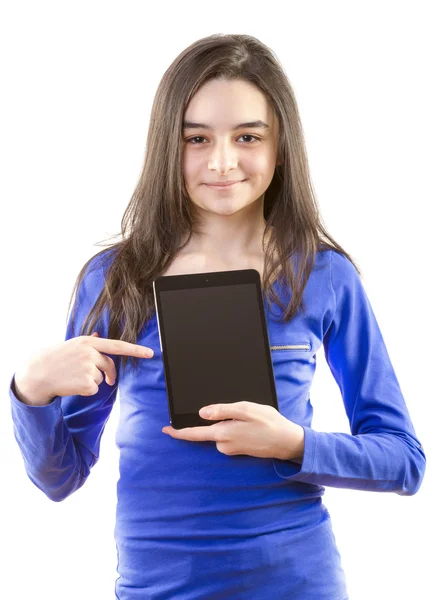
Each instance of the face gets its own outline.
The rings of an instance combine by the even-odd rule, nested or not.
[[[261,91],[249,82],[241,80],[211,80],[199,89],[188,105],[185,113],[182,133],[183,153],[183,171],[186,188],[190,198],[202,211],[226,216],[242,211],[258,209],[263,213],[263,196],[273,177],[276,165],[279,130],[278,121],[274,111]],[[223,187],[212,187],[208,184],[230,181],[239,181],[235,185]],[[251,126],[237,125],[256,121],[262,122]]]

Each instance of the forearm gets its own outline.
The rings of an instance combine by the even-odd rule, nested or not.
[[[301,469],[291,458],[275,462],[276,469],[280,476],[293,480],[319,485],[351,489],[381,492],[394,492],[401,495],[413,495],[419,488],[425,472],[425,456],[422,448],[417,439],[408,434],[374,433],[353,435],[344,433],[318,432],[306,426],[305,447]]]
[[[84,456],[86,449],[79,450],[64,421],[60,406],[60,398],[55,398],[53,402],[40,405],[28,404],[24,402],[16,395],[12,380],[10,387],[11,410],[14,436],[19,446],[23,458],[26,471],[31,481],[53,501],[59,502],[83,485],[90,471],[90,466],[86,464]]]

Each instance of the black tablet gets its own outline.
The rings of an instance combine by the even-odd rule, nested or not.
[[[278,407],[271,354],[259,272],[254,269],[164,276],[158,277],[153,284],[159,335],[163,362],[171,426],[177,429],[194,426],[212,424],[218,422],[201,418],[198,412],[203,406],[220,403],[234,403],[244,400]]]

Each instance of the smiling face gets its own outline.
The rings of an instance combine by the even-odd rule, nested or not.
[[[237,215],[241,210],[247,218],[258,215],[263,222],[263,198],[275,172],[279,131],[278,120],[266,98],[259,89],[247,81],[214,79],[204,84],[189,102],[185,114],[182,132],[183,154],[183,173],[187,192],[190,198],[207,217]],[[232,186],[213,187],[208,184],[231,181],[239,181]]]

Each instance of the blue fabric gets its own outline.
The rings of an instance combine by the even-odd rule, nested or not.
[[[120,419],[115,440],[120,451],[120,477],[117,483],[118,498],[115,533],[119,575],[114,588],[118,600],[194,600],[198,599],[259,600],[343,600],[349,596],[328,510],[322,502],[325,486],[408,495],[416,494],[424,476],[426,461],[424,451],[418,440],[372,307],[357,271],[347,258],[330,249],[318,253],[303,295],[307,314],[298,313],[287,325],[275,320],[281,309],[265,304],[280,414],[304,427],[305,439],[303,463],[241,455],[226,456],[217,450],[215,442],[192,442],[174,439],[160,430],[170,423],[156,317],[147,322],[136,342],[154,349],[153,359],[141,359],[138,374],[131,368],[110,387],[104,379],[95,396],[56,397],[52,403],[39,407],[25,405],[14,395],[14,376],[9,389],[14,431],[29,479],[53,501],[60,502],[82,486],[99,457],[100,438],[117,396],[120,402]],[[309,392],[316,366],[316,352],[323,345],[329,367],[339,387],[352,434],[314,431],[311,427],[313,412]],[[106,267],[97,259],[91,264],[79,289],[79,312],[73,336],[79,335],[80,326],[103,287]],[[107,337],[108,312],[98,329],[101,337]],[[65,340],[70,339],[71,315]],[[286,345],[299,345],[292,349],[275,348]]]

